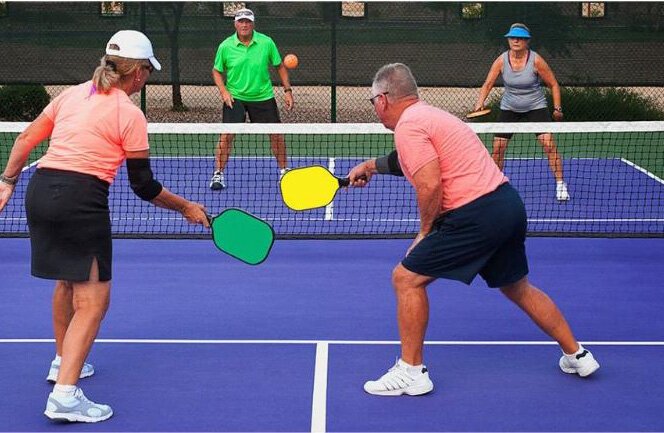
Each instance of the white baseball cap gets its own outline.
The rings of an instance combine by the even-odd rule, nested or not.
[[[255,17],[253,11],[249,9],[244,8],[236,11],[234,19],[236,21],[238,21],[242,19],[247,19],[253,22],[255,21]]]
[[[107,43],[106,50],[106,54],[131,59],[145,59],[149,60],[153,67],[157,70],[161,70],[161,65],[154,55],[152,45],[149,39],[141,32],[133,30],[121,30],[114,34]]]

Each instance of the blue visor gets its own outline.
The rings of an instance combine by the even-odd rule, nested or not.
[[[529,31],[521,27],[515,27],[510,29],[508,33],[504,35],[504,37],[511,38],[531,38]]]

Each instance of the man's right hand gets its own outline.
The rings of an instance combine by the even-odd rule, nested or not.
[[[224,104],[230,108],[233,108],[233,105],[234,99],[230,93],[226,90],[221,90],[220,93]]]
[[[348,176],[350,180],[350,186],[355,187],[363,187],[367,185],[371,179],[372,175],[376,173],[375,166],[375,160],[371,159],[363,162],[357,165],[349,172]]]

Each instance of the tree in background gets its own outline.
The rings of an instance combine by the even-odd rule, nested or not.
[[[149,7],[157,14],[164,28],[169,41],[170,53],[170,65],[172,89],[172,110],[176,112],[181,112],[189,110],[184,104],[182,98],[180,79],[179,44],[179,37],[181,21],[185,4],[184,2],[148,2]]]

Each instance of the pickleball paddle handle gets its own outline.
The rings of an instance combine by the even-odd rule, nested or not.
[[[337,178],[339,183],[339,187],[348,187],[350,184],[350,178],[346,177],[344,178]],[[357,179],[366,180],[366,176],[361,176]]]

